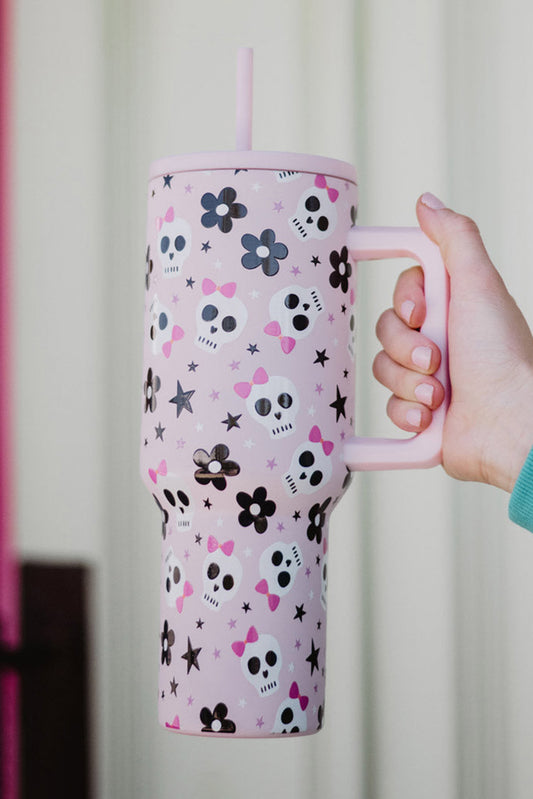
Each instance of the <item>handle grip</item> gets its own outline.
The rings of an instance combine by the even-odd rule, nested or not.
[[[450,393],[448,365],[447,326],[449,295],[449,280],[439,249],[419,228],[353,227],[348,234],[348,247],[353,260],[372,260],[407,256],[416,258],[425,273],[426,318],[421,330],[426,336],[436,343],[442,354],[441,364],[435,375],[445,388],[445,400],[433,414],[432,422],[426,430],[408,439],[351,437],[346,443],[344,449],[344,458],[349,470],[360,471],[423,468],[439,465],[442,461],[442,434]]]

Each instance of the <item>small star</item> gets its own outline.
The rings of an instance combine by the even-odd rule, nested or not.
[[[244,602],[242,608],[242,609],[245,613],[246,614],[251,611],[251,607],[249,602]]]
[[[184,553],[184,556],[187,561],[190,557],[190,553],[188,549],[186,549]]]
[[[148,446],[148,440],[146,437],[144,440],[144,445],[145,447]]]
[[[251,344],[251,342],[247,348],[247,352],[248,350],[252,355],[260,351],[257,346],[256,344]]]
[[[163,177],[164,181],[164,187],[172,188],[171,187],[171,181],[173,178],[173,176],[171,175],[167,175]]]
[[[166,692],[162,691],[161,696],[162,699],[165,699],[165,693]]]
[[[320,395],[324,389],[323,388],[322,384],[316,384],[315,391],[316,392]]]
[[[320,648],[315,649],[314,641],[312,638],[312,649],[310,655],[306,658],[306,662],[309,662],[311,665],[311,677],[315,669],[318,671],[320,670],[318,662],[318,657],[320,650]]]
[[[325,364],[325,361],[329,360],[329,358],[326,354],[326,349],[325,349],[321,351],[316,350],[317,359],[312,363],[320,363],[324,368]]]
[[[297,521],[301,518],[301,512],[299,511],[295,511],[295,513],[293,514],[293,518],[296,522]]]
[[[295,668],[294,664],[295,663],[291,662],[288,667],[289,673],[293,673]]]
[[[306,577],[308,577],[309,578],[311,574],[311,570],[310,567],[307,567],[305,573]]]
[[[306,615],[306,611],[304,609],[304,604],[303,604],[299,606],[295,606],[296,610],[296,614],[293,618],[294,620],[298,619],[301,622],[303,622],[303,616]]]
[[[262,716],[257,719],[256,726],[261,729],[264,724],[263,716]]]
[[[203,424],[201,423],[197,423],[196,427],[196,431],[199,432],[203,431]]]
[[[293,266],[290,270],[293,275],[296,276],[299,274],[301,274],[301,271],[299,267],[297,266]]]
[[[268,469],[273,470],[277,465],[275,458],[271,459],[267,459],[267,468],[270,468]]]
[[[202,243],[201,249],[202,251],[207,253],[210,248],[211,250],[211,246],[209,242],[210,241],[206,241],[208,242]]]
[[[179,380],[177,382],[177,394],[168,402],[176,404],[177,417],[179,417],[182,411],[185,409],[192,414],[193,410],[190,401],[195,392],[195,390],[184,391]]]
[[[173,304],[177,304],[179,302],[179,298],[178,295],[174,294],[172,298],[172,302]]]
[[[193,188],[191,184],[187,184],[185,187],[185,192],[189,194],[191,193]]]
[[[252,190],[254,190],[256,192],[258,192],[262,187],[259,183],[255,183],[254,185],[253,183]]]
[[[297,639],[295,643],[295,647],[298,651],[302,645],[300,639]]]
[[[185,446],[185,441],[182,437],[181,439],[177,441],[177,448],[179,449],[183,449]]]
[[[238,701],[239,707],[244,708],[247,704],[246,699],[242,698]]]
[[[171,694],[174,694],[176,697],[177,695],[177,690],[178,684],[175,680],[175,676],[171,682],[170,681]]]
[[[341,312],[344,314],[346,314],[347,310],[347,308],[345,304],[342,304],[341,308]]]
[[[198,364],[193,361],[190,361],[192,362],[188,364],[188,371],[191,372],[195,372],[199,364]]]
[[[315,415],[316,411],[315,407],[312,404],[308,409],[308,414],[313,417]]]
[[[318,620],[317,623],[317,629],[320,630],[322,625],[322,624],[321,620]]]
[[[194,702],[194,698],[191,696],[193,695],[189,695],[188,699],[187,700],[188,706],[192,706],[193,702]]]
[[[345,369],[343,373],[345,379],[346,378],[347,378],[349,374],[349,370],[347,369]]]
[[[336,400],[328,406],[334,408],[336,412],[336,422],[338,422],[341,415],[346,419],[345,404],[348,396],[343,397],[341,396],[338,385],[336,387]]]
[[[203,625],[205,624],[205,621],[200,618],[196,621],[196,625],[197,629],[203,629]]]
[[[152,199],[155,195],[155,191],[153,188],[152,192],[151,197],[152,195]]]
[[[328,316],[328,321],[331,325],[334,321],[334,317],[333,314],[330,313]]]
[[[246,558],[247,558],[251,557],[252,553],[252,550],[248,547],[244,550],[244,554]]]
[[[193,280],[192,276],[186,280],[186,287],[188,287],[192,289],[194,284],[197,281]]]
[[[317,555],[316,558],[316,565],[318,566],[320,565],[320,561],[321,561],[320,555]]]
[[[221,650],[215,648],[213,654],[213,656],[215,660],[220,659],[221,655]]]
[[[228,625],[230,629],[234,629],[236,628],[237,620],[231,619],[230,620],[228,623]]]
[[[162,441],[164,441],[163,436],[163,432],[164,432],[166,428],[162,428],[160,421],[157,426],[158,427],[154,428],[156,433],[156,441],[158,438]]]
[[[201,545],[202,537],[200,534],[195,534],[195,542],[196,544]]]
[[[254,446],[255,446],[255,442],[253,440],[249,439],[244,442],[244,447],[250,449]]]
[[[222,267],[222,263],[218,258],[217,260],[213,265],[216,270],[220,270]]]
[[[212,390],[211,394],[209,396],[213,401],[219,399],[220,392],[218,391]]]
[[[209,499],[210,498],[206,498],[203,502],[205,508],[210,509],[211,509],[212,505],[212,504]]]
[[[315,257],[312,257],[311,262],[315,267],[319,264],[321,263],[318,257],[317,256],[313,256]]]
[[[230,364],[230,368],[232,369],[232,371],[238,370],[240,366],[240,361],[235,361],[235,360]]]
[[[260,293],[256,290],[255,289],[249,292],[249,296],[253,299],[257,299],[260,295]]]
[[[190,637],[188,637],[188,647],[187,652],[182,655],[181,658],[187,660],[187,673],[188,675],[193,665],[199,672],[200,668],[198,662],[198,656],[201,651],[202,647],[194,649],[191,644]]]
[[[220,422],[227,425],[227,432],[234,427],[241,428],[237,421],[241,418],[242,414],[237,414],[239,415],[234,416],[227,412],[227,418]]]
[[[284,209],[284,207],[281,200],[278,202],[274,202],[273,210],[279,213]]]
[[[281,522],[280,522],[277,524],[277,528],[279,532],[283,532],[285,528],[283,523]]]

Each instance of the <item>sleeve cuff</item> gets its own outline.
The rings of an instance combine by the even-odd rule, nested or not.
[[[533,448],[532,448],[519,475],[510,498],[509,505],[509,517],[513,522],[533,533]]]

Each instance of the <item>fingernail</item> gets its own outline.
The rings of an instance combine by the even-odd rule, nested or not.
[[[432,355],[432,351],[430,347],[424,346],[419,346],[414,349],[411,356],[413,363],[418,367],[424,371],[428,371],[430,367]]]
[[[427,192],[422,195],[421,200],[422,203],[431,209],[436,210],[440,210],[446,207],[441,200],[431,193]]]
[[[415,303],[411,301],[404,301],[401,306],[400,311],[402,318],[409,324],[411,320],[412,314],[415,308]]]
[[[419,428],[421,424],[422,415],[420,410],[416,409],[411,409],[407,411],[406,416],[407,423],[414,428]]]
[[[434,393],[434,387],[431,385],[426,383],[422,383],[415,387],[414,393],[417,400],[428,407],[432,405]]]

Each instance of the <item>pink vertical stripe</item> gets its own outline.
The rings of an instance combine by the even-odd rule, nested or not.
[[[12,374],[11,275],[10,265],[11,247],[11,175],[13,154],[11,144],[12,105],[11,101],[12,27],[11,6],[9,0],[0,0],[0,371],[3,387],[0,409],[0,639],[4,646],[16,648],[19,644],[19,573],[15,554],[14,495],[13,475],[14,457],[12,434],[13,418],[11,401],[13,390]],[[1,732],[3,751],[0,761],[0,796],[4,799],[17,799],[19,792],[19,681],[16,672],[5,672],[0,675]]]

